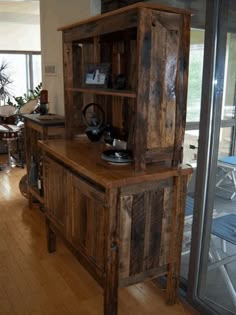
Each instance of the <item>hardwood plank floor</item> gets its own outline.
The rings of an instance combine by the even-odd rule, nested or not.
[[[59,239],[56,253],[48,254],[46,247],[46,238],[44,216],[36,204],[31,211],[28,207],[27,199],[22,196],[19,190],[19,181],[26,171],[20,168],[13,168],[10,172],[0,171],[0,289],[0,315],[103,315],[103,295],[102,290]],[[186,315],[193,314],[179,303],[173,306],[166,306],[165,301],[165,293],[151,283],[143,284],[144,283],[119,290],[119,315],[127,315],[131,314],[142,315],[152,315],[156,314],[169,315]],[[0,164],[6,157],[0,156]]]

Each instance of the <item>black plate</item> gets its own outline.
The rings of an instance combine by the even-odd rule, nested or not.
[[[106,161],[111,163],[120,164],[125,164],[130,163],[133,161],[132,152],[128,150],[118,150],[112,149],[114,150],[106,150],[102,153],[101,158]]]

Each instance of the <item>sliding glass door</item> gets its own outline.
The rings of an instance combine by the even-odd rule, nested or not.
[[[228,0],[208,1],[207,5],[208,19],[206,26],[206,35],[204,61],[202,98],[199,135],[198,164],[196,175],[195,201],[193,214],[192,247],[190,262],[188,294],[191,300],[196,302],[210,313],[225,314],[236,314],[236,153],[235,146],[236,122],[235,117],[236,93],[236,2]]]

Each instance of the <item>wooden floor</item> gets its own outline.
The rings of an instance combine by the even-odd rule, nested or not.
[[[59,239],[56,253],[48,254],[46,248],[45,226],[43,214],[36,205],[31,211],[28,207],[27,200],[21,194],[18,187],[19,181],[25,173],[25,169],[15,168],[8,172],[0,171],[0,297],[0,315],[72,315],[96,315],[103,314],[103,299],[102,290],[67,249]],[[131,286],[127,288],[119,290],[119,315],[141,315],[146,314],[175,315],[187,315],[192,314],[179,303],[174,306],[166,306],[165,301],[165,293],[151,283]]]

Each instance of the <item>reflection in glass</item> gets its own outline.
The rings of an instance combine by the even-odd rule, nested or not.
[[[223,103],[222,110],[222,119],[231,119],[235,118],[236,95],[235,91],[236,81],[236,34],[232,33],[228,33],[227,36],[226,51],[225,72],[225,83],[224,81],[225,86]]]

